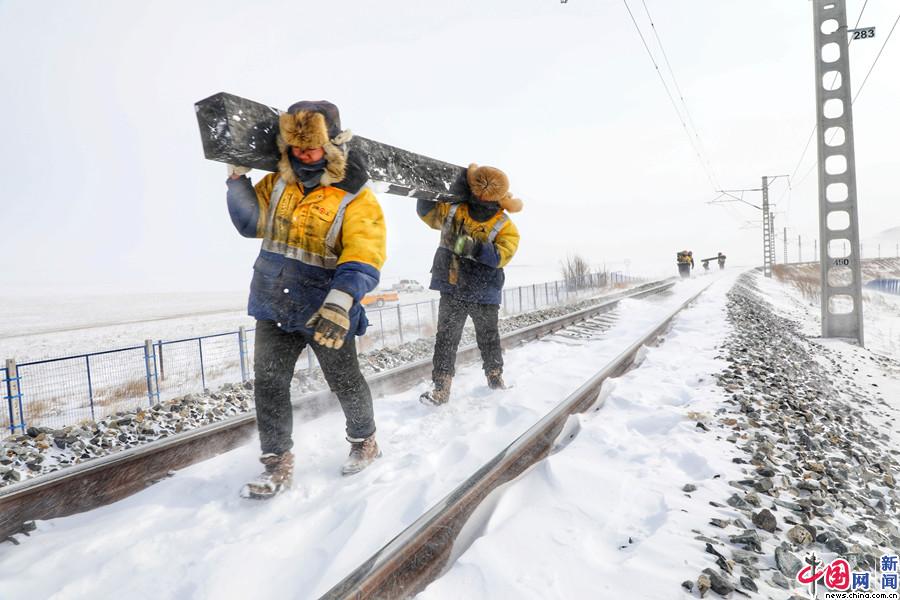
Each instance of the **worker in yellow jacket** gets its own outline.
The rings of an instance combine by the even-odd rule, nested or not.
[[[439,405],[448,402],[458,346],[467,316],[472,318],[488,384],[493,389],[505,388],[498,322],[498,314],[505,277],[503,269],[515,254],[519,243],[519,232],[507,213],[521,210],[522,202],[510,194],[508,177],[499,169],[471,164],[451,187],[455,202],[435,202],[419,199],[417,209],[420,218],[432,228],[441,231],[440,244],[434,255],[430,288],[441,292],[432,373],[432,387],[419,398],[423,403]]]
[[[365,157],[346,147],[353,134],[341,130],[338,107],[327,101],[300,101],[280,116],[278,172],[266,175],[254,187],[246,176],[249,169],[229,165],[227,201],[232,222],[242,236],[263,239],[251,282],[248,313],[257,319],[254,358],[256,411],[264,472],[241,491],[246,497],[269,498],[290,485],[293,473],[291,383],[296,361],[304,347],[313,349],[331,390],[336,393],[346,418],[346,434],[352,450],[341,471],[346,475],[360,471],[381,454],[375,440],[375,425],[370,390],[359,369],[354,336],[364,335],[368,322],[360,302],[365,294],[376,287],[386,256],[386,234],[383,213],[375,196],[366,185]]]

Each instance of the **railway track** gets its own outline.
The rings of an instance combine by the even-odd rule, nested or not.
[[[255,413],[251,412],[212,424],[8,486],[0,489],[0,540],[21,531],[25,523],[35,520],[56,518],[91,510],[129,496],[168,476],[174,471],[217,455],[241,445],[255,432]],[[609,315],[623,299],[645,297],[665,292],[675,284],[674,279],[648,283],[605,298],[597,304],[578,311],[505,334],[501,339],[502,346],[506,349],[549,336],[553,339],[574,341],[600,333],[612,324]],[[374,396],[392,393],[413,386],[430,376],[432,366],[429,358],[371,376],[368,380]],[[316,415],[338,408],[337,401],[328,390],[303,395],[295,404],[298,410]],[[457,361],[460,365],[478,360],[479,352],[474,344],[460,349]]]
[[[561,437],[572,437],[577,434],[564,429],[570,415],[588,410],[597,400],[603,382],[628,370],[634,363],[642,347],[657,343],[675,317],[701,294],[703,290],[689,298],[642,335],[539,421],[431,508],[412,524],[326,593],[319,600],[360,600],[377,599],[392,600],[409,597],[421,591],[448,567],[451,554],[461,554],[453,545],[469,518],[485,498],[499,487],[515,479],[529,467],[548,456]]]

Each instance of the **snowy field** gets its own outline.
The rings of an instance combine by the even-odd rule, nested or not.
[[[6,296],[0,298],[0,359],[13,358],[22,362],[142,345],[146,339],[174,340],[235,331],[241,326],[252,327],[256,321],[246,315],[247,289],[212,293],[164,294]],[[518,286],[557,280],[560,276],[558,268],[543,266],[513,266],[507,268],[507,289]],[[422,292],[400,293],[400,305],[437,300],[439,293],[426,289]],[[396,327],[396,321],[391,310],[385,310],[384,324],[389,333]],[[379,287],[388,290],[400,277],[385,277]],[[373,328],[381,324],[376,309],[370,311]],[[418,281],[427,288],[431,277],[426,273],[419,275]],[[430,316],[426,306],[422,305],[422,320]],[[412,325],[412,310],[407,317],[406,325]]]
[[[558,336],[508,352],[506,370],[512,390],[489,392],[477,365],[459,369],[450,405],[435,411],[416,402],[424,383],[408,391],[376,400],[376,418],[385,457],[357,477],[343,478],[337,473],[349,447],[343,440],[343,418],[336,412],[295,426],[297,465],[294,490],[267,503],[251,503],[236,497],[241,484],[258,472],[257,441],[181,472],[136,496],[89,513],[41,523],[19,546],[3,545],[0,569],[4,595],[55,598],[101,597],[110,589],[127,598],[177,598],[318,597],[498,452],[680,301],[715,280],[697,309],[701,320],[714,322],[734,274],[728,273],[677,283],[674,294],[661,298],[622,301],[617,325],[598,339],[581,342]],[[647,431],[662,430],[685,418],[665,409],[636,416],[635,426]],[[707,473],[698,451],[685,455],[682,472],[672,474],[673,482]],[[620,531],[609,527],[607,540],[614,545],[641,526],[626,525]],[[693,397],[690,391],[709,382],[693,382],[677,405]],[[657,386],[663,386],[670,374],[657,372]]]
[[[234,291],[217,293],[131,295],[8,297],[0,299],[4,307],[0,321],[0,358],[15,357],[19,362],[141,345],[147,339],[178,339],[236,330],[239,326],[254,323],[246,314],[247,291]]]

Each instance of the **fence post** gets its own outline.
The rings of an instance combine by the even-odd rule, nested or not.
[[[415,305],[416,309],[416,319],[417,325],[416,332],[416,336],[419,337],[421,336],[421,329],[420,316],[419,305],[418,301]]]
[[[537,309],[537,301],[536,288],[536,284],[532,284],[532,291],[533,309]]]
[[[159,376],[161,380],[165,381],[165,374],[163,352],[163,343],[161,339],[157,343],[158,350],[159,372]]]
[[[240,360],[242,382],[248,381],[247,360],[247,353],[246,330],[245,326],[240,326],[238,332],[238,337]]]
[[[519,306],[519,311],[520,313],[524,312],[523,303],[523,299],[522,286],[518,286]]]
[[[201,376],[202,388],[205,393],[207,388],[205,381],[205,368],[203,354],[202,341],[203,337],[198,337],[199,354],[201,371]]]
[[[86,364],[87,382],[88,382],[89,400],[91,413],[91,417],[92,421],[96,420],[95,416],[93,396],[92,383],[91,371],[90,364],[90,355],[85,355]]]
[[[6,359],[6,388],[8,403],[10,426],[10,432],[15,434],[16,424],[14,399],[18,405],[19,421],[19,426],[24,433],[25,429],[25,423],[22,402],[22,398],[20,380],[15,359]]]
[[[144,356],[147,384],[147,393],[150,406],[152,406],[154,398],[159,402],[159,393],[154,345],[151,339],[146,339],[144,347]]]
[[[436,331],[437,327],[437,322],[436,303],[434,299],[432,299],[430,303],[431,307],[432,324],[434,325]]]
[[[402,324],[402,320],[401,307],[399,303],[397,306],[397,312],[398,328],[400,340],[400,344],[404,343],[403,337]]]

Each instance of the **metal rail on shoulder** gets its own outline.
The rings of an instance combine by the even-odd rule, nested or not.
[[[668,327],[675,316],[703,292],[705,288],[683,303],[633,343],[545,416],[380,550],[324,595],[319,600],[404,599],[419,592],[440,575],[446,565],[458,534],[477,507],[496,488],[516,478],[529,467],[547,456],[570,415],[587,410],[597,399],[603,382],[629,370],[641,348],[654,342]]]
[[[0,539],[18,532],[26,521],[56,518],[90,510],[119,500],[137,492],[168,476],[170,472],[210,458],[239,446],[255,432],[255,411],[244,414],[30,479],[0,489]],[[614,308],[622,299],[641,297],[662,292],[674,286],[675,278],[646,284],[611,295],[599,303],[578,311],[505,334],[500,338],[504,349],[517,346]],[[430,376],[432,365],[431,359],[424,359],[366,378],[374,396],[400,391]],[[297,411],[314,416],[339,408],[332,391],[323,390],[301,396],[294,404]],[[459,365],[478,358],[477,346],[473,344],[460,349],[458,356]]]

